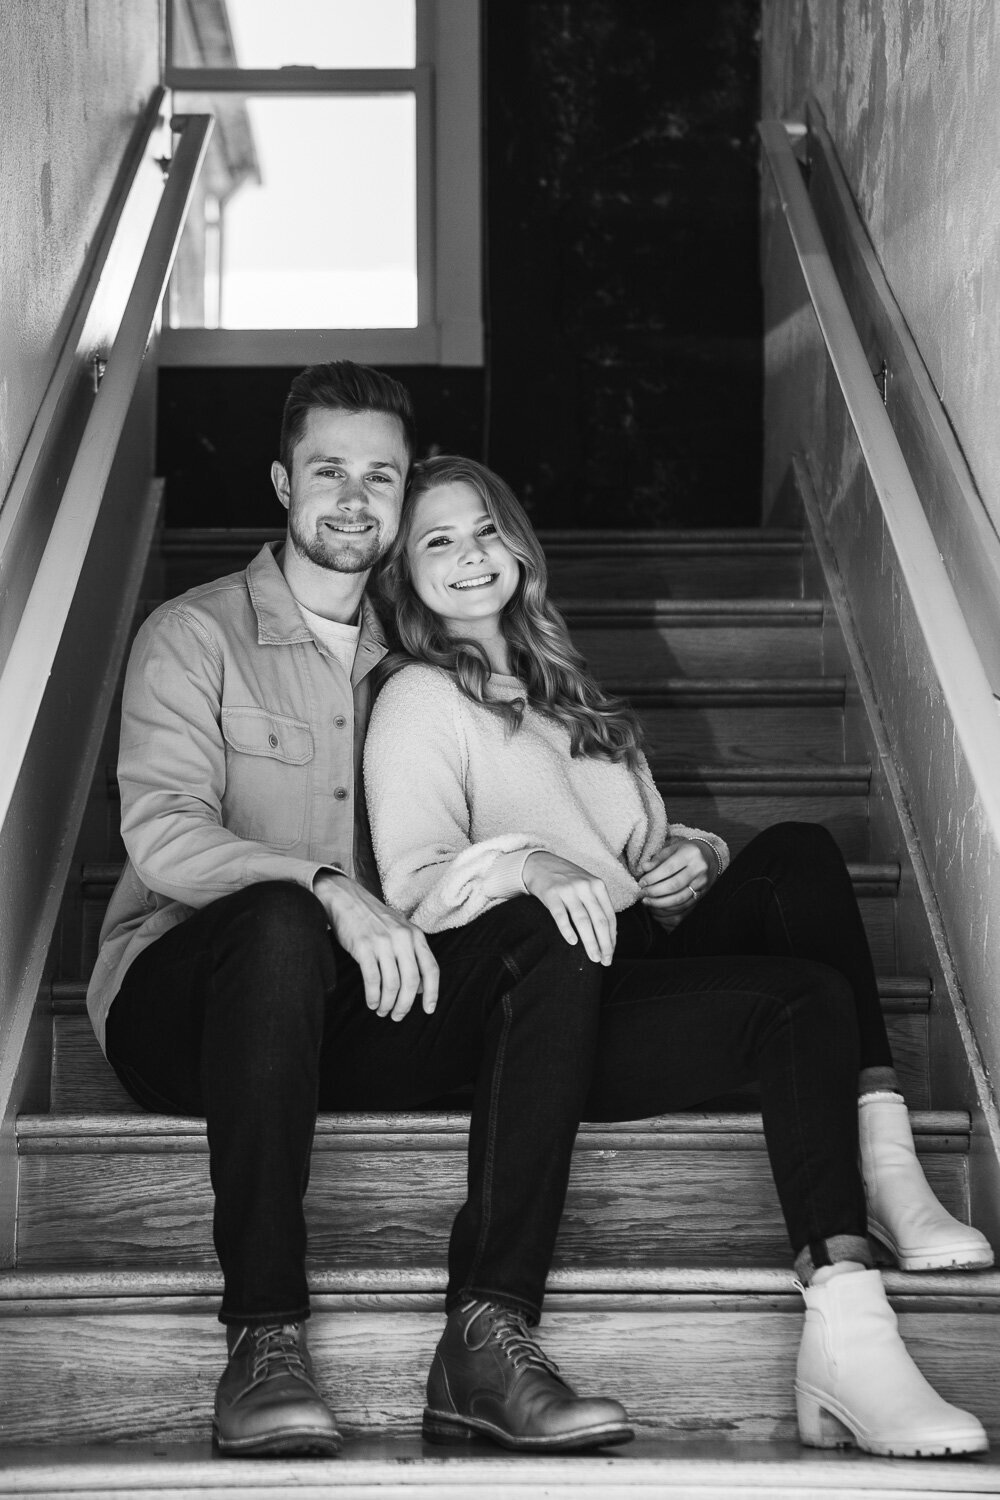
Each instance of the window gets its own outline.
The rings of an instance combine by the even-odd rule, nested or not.
[[[165,364],[297,364],[342,356],[388,363],[482,363],[479,119],[479,0],[171,0],[167,74],[175,114],[212,112],[217,123],[168,292],[160,361]]]

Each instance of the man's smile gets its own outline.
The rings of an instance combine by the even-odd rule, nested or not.
[[[325,520],[321,523],[328,529],[345,534],[359,534],[372,530],[376,523],[371,520],[352,522],[341,522]]]

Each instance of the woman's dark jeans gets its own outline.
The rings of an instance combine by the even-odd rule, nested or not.
[[[621,916],[615,962],[606,970],[564,942],[541,903],[525,896],[503,903],[470,925],[431,937],[442,980],[437,1010],[428,1018],[417,1005],[400,1024],[376,1016],[366,1008],[358,966],[334,942],[317,898],[293,883],[260,883],[211,903],[146,949],[130,968],[108,1019],[108,1058],[135,1099],[150,1110],[206,1116],[215,1197],[215,1244],[225,1276],[222,1321],[270,1323],[308,1316],[303,1203],[317,1110],[404,1110],[473,1084],[467,1198],[454,1221],[449,1256],[449,1308],[469,1296],[501,1301],[537,1319],[562,1209],[578,1120],[640,1118],[697,1104],[759,1078],[767,1144],[793,1249],[802,1266],[864,1256],[865,1209],[857,1162],[858,1009],[866,1005],[861,966],[845,972],[857,915],[847,874],[836,876],[832,840],[809,825],[783,825],[755,839],[675,933],[665,933],[638,906]]]

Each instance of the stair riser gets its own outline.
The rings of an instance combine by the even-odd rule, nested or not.
[[[799,598],[802,593],[802,567],[800,557],[682,555],[668,555],[626,558],[579,558],[549,557],[549,588],[554,599],[580,597],[701,599],[722,598]]]
[[[542,1337],[570,1381],[583,1392],[612,1395],[623,1401],[639,1432],[710,1440],[721,1448],[746,1440],[796,1438],[792,1381],[802,1319],[793,1299],[739,1310],[678,1297],[673,1306],[626,1311],[566,1311],[554,1305],[543,1320]],[[224,1341],[213,1310],[126,1314],[14,1315],[1,1319],[5,1356],[0,1374],[0,1424],[7,1444],[207,1439],[215,1386],[224,1361]],[[348,1435],[367,1432],[405,1433],[419,1430],[427,1372],[442,1325],[439,1309],[329,1311],[323,1298],[310,1321],[310,1342],[321,1387]],[[1000,1430],[995,1392],[1000,1346],[1000,1318],[973,1311],[943,1315],[903,1311],[900,1327],[917,1362],[946,1399],[977,1412],[995,1440]]]
[[[577,1149],[554,1264],[561,1266],[787,1263],[789,1252],[762,1139],[728,1140],[722,1147],[701,1140],[667,1149]],[[18,1267],[100,1268],[141,1264],[214,1265],[211,1237],[212,1200],[206,1152],[72,1152],[22,1156],[19,1192]],[[384,1142],[371,1149],[318,1149],[314,1151],[307,1203],[311,1254],[316,1265],[387,1266],[445,1263],[451,1222],[465,1192],[465,1142],[458,1137],[459,1148],[399,1150]],[[920,1153],[929,1179],[950,1210],[967,1219],[967,1157],[957,1150]]]
[[[685,625],[668,623],[641,627],[595,626],[578,623],[572,627],[573,640],[594,673],[604,681],[617,677],[666,676],[749,676],[798,677],[822,674],[822,633],[815,625]]]
[[[866,861],[870,852],[867,795],[811,794],[806,786],[792,795],[763,789],[750,793],[705,792],[697,788],[683,785],[665,785],[660,783],[669,820],[713,831],[725,840],[734,854],[742,849],[760,832],[774,824],[787,821],[821,823],[831,832],[847,861]]]
[[[790,705],[761,707],[750,702],[746,706],[645,708],[642,704],[635,705],[646,737],[647,753],[652,757],[699,763],[727,762],[752,768],[755,762],[795,761],[842,765],[844,758],[843,712],[839,709]]]
[[[103,1057],[88,1019],[81,1016],[57,1016],[54,1020],[54,1043],[51,1112],[135,1112],[136,1107]],[[927,1019],[921,1014],[887,1015],[887,1026],[897,1068],[911,1108],[928,1108],[927,1063]]]

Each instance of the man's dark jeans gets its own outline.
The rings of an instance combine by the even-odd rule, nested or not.
[[[871,966],[847,873],[828,835],[808,825],[783,825],[754,840],[675,933],[663,932],[639,906],[621,915],[615,962],[606,970],[563,941],[545,908],[528,896],[505,902],[471,924],[430,938],[443,977],[437,1010],[428,1018],[417,1005],[400,1024],[376,1016],[366,1008],[359,968],[334,942],[317,898],[296,884],[259,883],[204,907],[144,951],[128,971],[107,1023],[108,1056],[127,1089],[147,1109],[207,1117],[215,1212],[215,1242],[225,1279],[222,1321],[294,1321],[308,1315],[303,1204],[317,1110],[406,1110],[472,1084],[468,1197],[455,1219],[450,1248],[448,1306],[468,1296],[496,1299],[538,1317],[563,1203],[578,1120],[640,1118],[697,1104],[759,1078],[767,1143],[793,1250],[827,1262],[827,1240],[865,1235],[864,1197],[857,1168],[858,1009],[862,1036],[882,1025]]]

